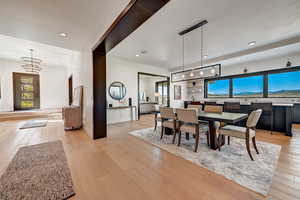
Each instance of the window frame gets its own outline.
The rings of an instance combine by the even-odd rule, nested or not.
[[[212,78],[204,79],[204,98],[210,99],[223,98],[233,98],[237,99],[254,98],[300,98],[300,97],[269,97],[268,94],[268,83],[269,75],[273,74],[277,74],[289,72],[293,72],[300,71],[300,66],[292,66],[294,67],[289,67],[276,69],[263,71],[259,72],[248,73],[236,75],[226,76],[221,77],[217,78]],[[261,97],[234,97],[233,94],[233,79],[236,78],[240,78],[254,76],[261,76],[259,75],[263,75],[263,96]],[[229,97],[208,97],[208,83],[209,81],[218,80],[223,80],[225,79],[229,79],[230,82],[229,87]]]

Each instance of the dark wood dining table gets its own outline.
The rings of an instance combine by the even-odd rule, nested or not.
[[[240,121],[248,118],[248,114],[240,113],[233,113],[227,112],[217,113],[201,112],[199,113],[198,114],[198,119],[203,121],[207,121],[209,125],[210,135],[210,148],[216,150],[218,147],[217,135],[215,125],[214,123],[215,121],[227,123],[234,124]],[[224,143],[224,138],[222,138],[221,145],[225,144]]]
[[[215,150],[218,149],[218,145],[216,129],[214,123],[215,121],[227,123],[234,124],[238,122],[248,118],[248,114],[240,113],[232,113],[228,112],[216,113],[212,113],[201,111],[203,112],[198,113],[198,118],[199,120],[208,122],[210,134],[210,148]],[[159,111],[155,111],[154,114],[155,114],[155,118],[157,118],[157,113],[158,115]],[[223,145],[225,140],[224,138],[222,138],[221,145]]]

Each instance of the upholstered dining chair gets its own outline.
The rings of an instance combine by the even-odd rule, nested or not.
[[[195,150],[193,151],[197,152],[198,148],[199,141],[200,137],[200,133],[205,133],[207,136],[207,143],[209,146],[209,137],[208,133],[209,129],[207,125],[202,123],[199,123],[198,118],[197,111],[194,109],[176,109],[177,117],[177,118],[179,122],[179,131],[178,146],[180,146],[181,140],[181,133],[189,133],[195,135],[196,144],[195,146]],[[173,143],[175,143],[176,134],[175,132],[173,139]]]
[[[213,105],[205,105],[204,110],[204,112],[215,113],[222,113],[223,111],[223,106]],[[220,126],[223,127],[226,125],[224,122],[220,122]],[[229,140],[230,140],[228,137],[228,142],[229,144]]]
[[[241,111],[241,107],[240,102],[224,102],[224,110],[225,112],[240,113]]]
[[[192,109],[196,109],[198,114],[199,113],[202,111],[202,105],[195,105],[189,104],[187,107],[187,108]]]
[[[161,139],[162,139],[166,128],[172,129],[174,136],[178,130],[179,126],[179,123],[177,122],[177,118],[173,108],[161,107],[160,106],[161,128]]]
[[[223,111],[223,106],[213,105],[205,105],[204,110],[204,112],[217,113],[222,113]]]
[[[229,136],[239,138],[244,140],[245,138],[247,151],[252,161],[254,161],[254,160],[251,154],[250,145],[250,139],[252,139],[252,142],[257,154],[259,154],[259,152],[256,145],[256,141],[255,137],[256,135],[256,131],[255,129],[259,119],[262,113],[262,109],[257,109],[259,110],[252,111],[248,118],[246,125],[246,127],[242,127],[231,125],[227,125],[219,129],[217,129],[219,134],[218,139],[219,145],[219,151],[221,150],[221,146],[220,141],[221,136]]]
[[[160,106],[158,105],[154,105],[154,111],[155,115],[154,120],[154,131],[156,131],[158,122],[159,122],[163,121],[161,119],[160,113],[158,113],[160,110]]]
[[[204,104],[207,105],[217,105],[217,102],[215,101],[205,101]]]
[[[162,121],[160,113],[156,113],[154,119],[154,131],[156,131],[158,122],[161,122]]]

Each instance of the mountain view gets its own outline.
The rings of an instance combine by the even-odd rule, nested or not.
[[[296,72],[290,72],[274,74],[270,74],[268,78],[268,97],[295,97],[300,98],[300,81],[298,80],[300,76],[300,72]],[[263,97],[263,75],[255,76],[237,78],[233,78],[233,97],[247,98],[256,97]],[[229,80],[217,80],[208,84],[208,97],[215,98],[213,97],[220,98],[225,98],[229,96]]]

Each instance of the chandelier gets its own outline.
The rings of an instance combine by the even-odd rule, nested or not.
[[[199,23],[185,30],[180,32],[179,34],[182,38],[182,71],[171,73],[171,78],[172,82],[187,81],[189,80],[204,79],[212,77],[216,77],[221,75],[221,66],[220,64],[216,64],[208,66],[203,65],[203,58],[208,56],[203,56],[203,26],[208,23],[207,20],[204,20]],[[185,70],[185,34],[186,34],[198,28],[201,28],[201,44],[200,63],[200,67],[187,70]]]
[[[31,49],[30,50],[30,57],[21,57],[21,60],[25,63],[23,64],[22,65],[22,66],[26,72],[38,74],[42,69],[40,65],[41,65],[42,60],[33,57],[33,51],[35,50]]]

